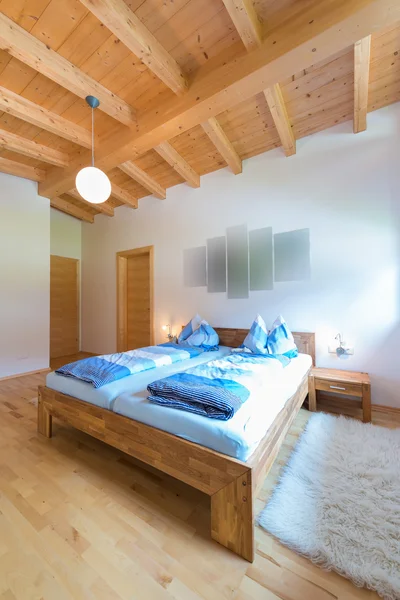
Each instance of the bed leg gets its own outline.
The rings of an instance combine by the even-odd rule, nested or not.
[[[253,508],[251,469],[211,496],[211,531],[212,539],[231,550],[248,561],[253,563],[254,557],[254,531]]]
[[[316,411],[317,402],[315,386],[315,382],[314,375],[310,374],[308,378],[308,407],[309,411],[314,412]]]
[[[38,396],[38,415],[37,428],[38,432],[48,438],[52,438],[52,416],[45,407],[43,401],[41,393],[39,391]]]

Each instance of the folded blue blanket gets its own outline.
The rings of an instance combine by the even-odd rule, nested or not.
[[[252,389],[259,389],[263,377],[274,376],[284,368],[282,361],[277,357],[270,355],[262,355],[258,356],[242,353],[232,354],[227,357],[194,367],[182,373],[178,373],[151,383],[147,388],[150,394],[148,398],[151,402],[164,406],[183,410],[204,416],[221,420],[230,420],[248,398]]]
[[[96,388],[98,388],[128,376],[147,370],[183,361],[191,358],[197,356],[203,352],[200,348],[188,347],[183,348],[177,344],[168,343],[157,346],[152,346],[122,353],[118,353],[87,358],[82,360],[67,364],[56,370],[57,374],[78,379],[90,383]]]
[[[223,420],[227,420],[231,418],[249,396],[249,390],[244,386],[232,380],[216,379],[211,379],[186,373],[180,373],[149,384],[148,390],[151,394],[149,400],[158,404],[184,410],[212,418]]]

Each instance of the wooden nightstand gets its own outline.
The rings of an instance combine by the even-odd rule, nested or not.
[[[371,394],[370,379],[367,373],[313,367],[309,376],[309,411],[316,411],[317,391],[323,391],[341,395],[354,396],[361,399],[363,414],[363,422],[371,422]]]

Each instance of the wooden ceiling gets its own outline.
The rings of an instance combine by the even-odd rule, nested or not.
[[[51,199],[52,206],[91,223],[95,214],[113,215],[114,208],[122,204],[138,208],[138,199],[153,193],[162,202],[167,188],[183,182],[198,188],[201,176],[227,166],[235,175],[241,172],[243,159],[282,146],[282,157],[296,153],[296,140],[352,118],[355,132],[365,131],[368,112],[400,100],[400,0],[155,0],[0,0],[0,117],[0,170],[39,181],[39,193]],[[96,207],[82,200],[73,185],[77,170],[89,164],[91,115],[84,99],[89,93],[98,97],[102,103],[96,113],[96,165],[108,172],[113,185],[110,201]]]

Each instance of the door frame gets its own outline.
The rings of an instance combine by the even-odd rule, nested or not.
[[[116,254],[117,291],[117,352],[123,352],[128,350],[127,345],[127,259],[133,256],[148,254],[149,258],[150,282],[150,345],[154,345],[154,245],[118,252]]]
[[[60,255],[56,254],[50,254],[50,266],[49,270],[50,278],[49,297],[50,305],[49,328],[49,359],[60,357],[53,357],[51,351],[52,350],[51,345],[52,332],[51,325],[51,259],[52,257],[64,259],[75,262],[76,264],[77,286],[77,316],[78,314],[77,330],[78,352],[80,352],[81,346],[81,263],[80,259],[73,258]]]

